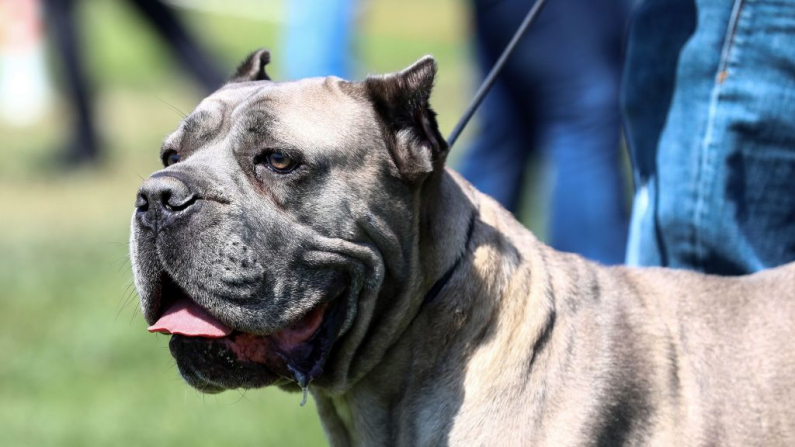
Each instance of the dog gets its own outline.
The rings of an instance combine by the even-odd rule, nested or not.
[[[399,72],[352,82],[333,77],[274,83],[265,72],[270,54],[262,49],[249,55],[226,85],[204,100],[162,144],[163,168],[144,181],[136,198],[130,242],[135,284],[150,331],[172,334],[169,345],[183,379],[203,393],[271,386],[313,394],[327,438],[332,445],[467,446],[718,446],[795,446],[795,263],[745,277],[725,278],[684,271],[602,266],[544,245],[493,200],[477,191],[444,163],[449,150],[428,102],[438,66],[430,56]]]

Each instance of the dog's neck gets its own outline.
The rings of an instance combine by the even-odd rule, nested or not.
[[[406,330],[373,369],[344,395],[332,397],[318,396],[317,402],[326,430],[334,445],[364,444],[385,445],[411,443],[420,428],[412,425],[412,416],[401,411],[403,400],[423,395],[428,385],[454,394],[460,391],[468,360],[462,353],[470,353],[492,335],[495,316],[506,305],[502,300],[508,287],[527,286],[529,293],[530,254],[520,252],[518,247],[537,244],[533,236],[491,199],[477,192],[455,172],[446,171],[429,180],[422,192],[422,206],[420,212],[419,255],[415,281],[421,282],[420,295],[412,298],[413,302],[422,301]],[[452,412],[440,419],[442,424],[452,424]],[[531,238],[532,244],[520,243],[512,238]],[[513,310],[525,303],[508,303]],[[435,426],[439,431],[450,427]]]
[[[430,295],[426,294],[424,301],[433,301],[441,290],[432,290],[446,284],[450,274],[460,266],[461,261],[467,254],[467,246],[472,235],[474,225],[479,217],[479,208],[475,191],[454,172],[445,170],[429,179],[423,187],[419,226],[420,260],[424,288]]]

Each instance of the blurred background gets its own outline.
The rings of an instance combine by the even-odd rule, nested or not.
[[[0,0],[0,79],[0,205],[0,446],[97,446],[326,445],[312,401],[300,408],[301,396],[272,389],[204,396],[182,383],[167,347],[168,337],[149,334],[137,308],[139,299],[133,290],[126,247],[135,194],[143,178],[162,167],[158,155],[161,141],[206,94],[204,87],[179,61],[136,7],[123,1],[82,1],[73,6],[80,48],[93,99],[93,111],[100,151],[97,163],[76,164],[63,160],[77,120],[69,93],[63,58],[44,20],[42,4],[17,0]],[[433,99],[446,135],[469,99],[473,74],[468,65],[466,4],[453,0],[418,0],[394,2],[374,0],[361,3],[356,12],[356,35],[352,44],[352,76],[399,70],[429,52],[439,60],[440,73]],[[270,47],[273,59],[267,70],[274,79],[285,79],[287,3],[280,0],[206,1],[168,3],[225,77],[252,49]],[[28,13],[35,14],[33,23],[24,22]]]
[[[272,389],[204,396],[182,383],[167,347],[168,337],[149,334],[138,310],[138,298],[132,286],[127,241],[135,194],[141,180],[160,168],[159,144],[198,103],[219,76],[226,77],[249,52],[260,47],[271,48],[272,60],[267,71],[276,81],[300,75],[300,54],[291,58],[285,53],[306,44],[291,41],[300,13],[285,0],[176,0],[165,2],[184,28],[176,34],[147,1],[68,1],[0,0],[0,325],[0,446],[86,446],[325,445],[313,403],[300,407],[301,396]],[[480,80],[472,42],[472,12],[468,3],[457,0],[362,0],[348,13],[350,50],[342,68],[350,78],[399,70],[427,53],[436,56],[440,72],[432,99],[444,136],[450,132]],[[546,235],[543,161],[535,156],[531,158],[519,215],[540,236]],[[478,125],[477,121],[453,149],[450,162],[456,166]]]

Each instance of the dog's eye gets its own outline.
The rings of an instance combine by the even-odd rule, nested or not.
[[[285,153],[278,151],[274,151],[265,155],[263,158],[264,163],[272,170],[279,173],[289,173],[297,167],[298,163]]]
[[[164,152],[162,158],[163,166],[168,167],[180,161],[180,156],[176,151],[172,150],[168,150]]]

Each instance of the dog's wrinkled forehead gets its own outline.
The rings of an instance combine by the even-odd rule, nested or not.
[[[252,135],[269,145],[286,145],[307,151],[318,150],[345,150],[347,142],[359,131],[371,134],[376,128],[373,109],[366,102],[346,90],[346,82],[338,78],[311,78],[288,82],[274,82],[270,81],[231,83],[204,99],[198,106],[165,141],[164,148],[179,148],[181,153],[187,155],[211,143],[223,140],[231,136]]]

